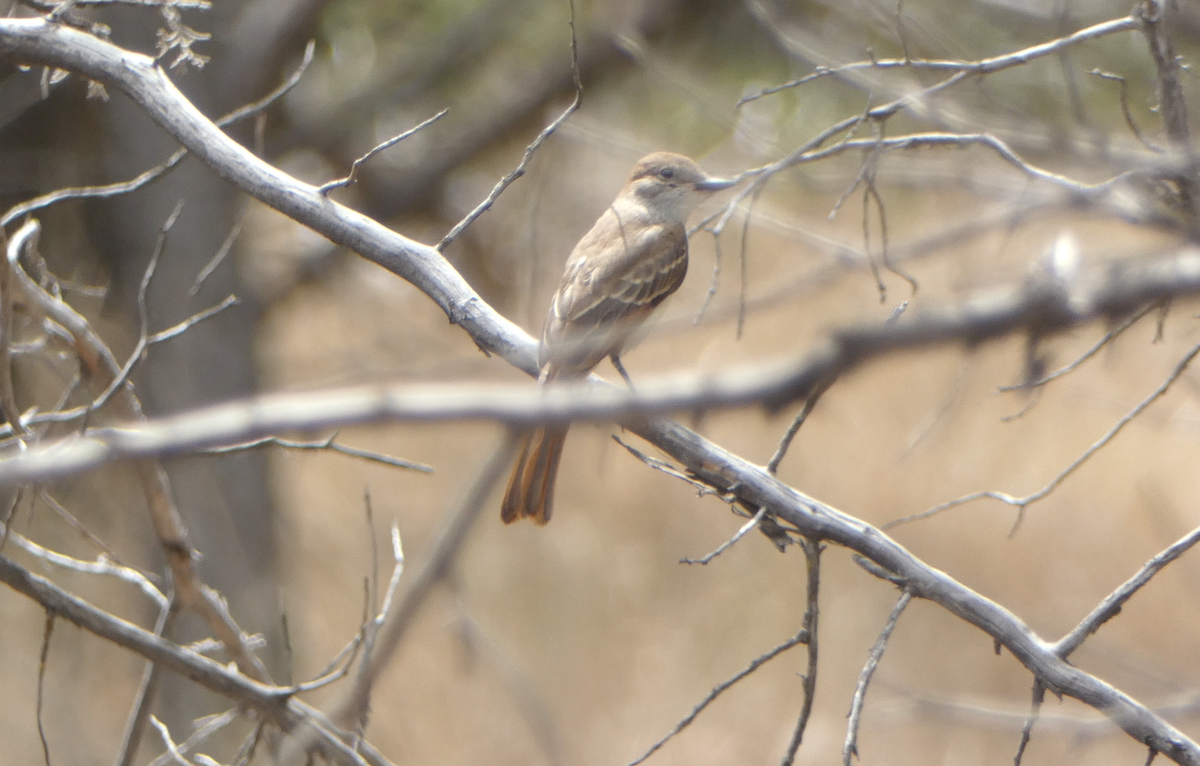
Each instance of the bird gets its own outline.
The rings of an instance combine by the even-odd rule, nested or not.
[[[656,152],[639,159],[614,201],[575,246],[566,263],[562,279],[552,299],[544,323],[538,357],[539,385],[584,377],[607,356],[632,389],[632,383],[619,358],[634,332],[660,304],[679,288],[687,274],[688,260],[686,219],[707,195],[734,185],[736,181],[708,175],[693,159],[670,152]],[[524,436],[501,507],[501,519],[507,524],[526,517],[541,526],[551,519],[555,480],[568,428],[567,424],[548,424],[534,428]]]

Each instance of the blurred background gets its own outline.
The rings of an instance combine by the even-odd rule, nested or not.
[[[632,458],[602,425],[571,429],[550,526],[500,524],[499,494],[376,690],[367,737],[395,763],[627,764],[669,731],[709,690],[799,630],[805,606],[805,558],[754,533],[705,567],[679,564],[716,548],[744,522],[719,501]],[[527,172],[445,254],[491,305],[536,335],[567,254],[616,193],[633,163],[651,150],[679,151],[726,176],[779,159],[834,122],[938,82],[944,74],[915,70],[843,73],[739,105],[740,99],[824,67],[877,58],[979,59],[1011,52],[1128,12],[1128,3],[1019,0],[860,2],[576,0],[583,105],[532,159]],[[376,157],[337,199],[422,242],[435,243],[517,165],[527,144],[572,101],[569,8],[565,0],[218,0],[209,12],[184,11],[184,23],[213,37],[194,46],[208,64],[172,69],[173,80],[213,118],[264,95],[298,65],[306,40],[316,39],[316,57],[297,87],[260,119],[229,130],[280,168],[315,184],[339,177],[369,148],[448,107],[448,116]],[[1171,209],[1139,219],[1085,206],[979,148],[914,150],[869,158],[859,151],[778,174],[752,206],[744,203],[721,236],[694,235],[690,277],[625,364],[634,379],[674,370],[711,371],[802,355],[838,325],[882,322],[905,300],[913,313],[1025,278],[1064,234],[1076,241],[1084,269],[1169,254],[1181,242]],[[149,412],[162,414],[262,391],[312,390],[371,381],[522,381],[521,372],[485,355],[414,287],[241,195],[192,160],[132,195],[58,205],[41,212],[43,256],[67,283],[106,291],[67,290],[123,359],[136,340],[136,291],[165,218],[183,200],[147,297],[151,330],[166,328],[235,293],[242,303],[152,351],[135,378]],[[1081,368],[1033,393],[997,391],[1073,361],[1112,328],[1097,325],[1030,347],[1025,339],[891,356],[840,380],[821,400],[780,466],[781,479],[877,526],[981,489],[1029,495],[1047,484],[1159,385],[1200,336],[1191,303],[1145,317]],[[171,480],[209,582],[227,596],[238,622],[268,639],[263,655],[277,681],[315,677],[360,627],[365,579],[390,575],[389,527],[395,520],[413,562],[501,434],[488,424],[346,428],[339,442],[430,464],[429,476],[326,453],[267,451],[171,461]],[[1048,641],[1059,638],[1150,557],[1197,525],[1198,376],[1191,373],[1023,518],[997,501],[981,500],[890,531],[917,556],[1012,610]],[[1096,69],[1126,77],[1129,114],[1148,140],[1165,146],[1146,38],[1130,31],[958,86],[872,130],[992,132],[1031,163],[1091,184],[1112,177],[1147,152],[1128,127],[1117,83],[1091,74]],[[914,602],[902,617],[868,695],[858,746],[864,763],[1011,763],[1028,707],[1032,677],[985,635],[929,603]],[[52,83],[6,64],[0,82],[0,203],[5,208],[51,189],[128,179],[168,157],[175,145],[120,93],[89,101],[78,77]],[[1200,564],[1186,557],[1163,572],[1075,655],[1073,660],[1200,736]],[[52,638],[42,707],[53,763],[108,763],[114,756],[143,665],[133,656],[61,623]],[[826,764],[839,758],[856,677],[898,594],[832,547],[823,554],[819,676],[814,713],[796,761]],[[652,758],[659,763],[775,763],[783,756],[801,705],[805,649],[796,647],[739,683]],[[43,615],[30,601],[0,591],[0,764],[42,759],[34,715]],[[132,566],[162,569],[129,469],[117,466],[48,489]],[[1145,750],[1081,703],[1048,698],[1025,763],[1140,763]],[[766,464],[795,413],[747,408],[684,420],[706,437],[752,461]],[[131,589],[16,558],[76,593],[147,627],[155,614]],[[18,362],[20,403],[53,407],[76,370],[63,354],[26,354]],[[94,559],[95,551],[30,493],[17,504],[13,528],[55,549]],[[83,9],[110,27],[113,42],[152,54],[163,19],[150,8]],[[174,681],[161,696],[159,713],[182,740],[195,717],[225,709],[223,701]],[[920,287],[883,268],[880,210],[855,183],[866,160],[885,208],[888,257]],[[1186,62],[1200,39],[1200,13],[1185,3],[1169,27]],[[203,751],[230,761],[238,730]],[[233,250],[200,285],[196,279],[228,240]],[[199,625],[183,623],[176,640],[201,638]],[[310,696],[318,707],[338,695],[337,687]],[[1150,189],[1135,209],[1163,207]],[[149,741],[140,763],[163,749]]]

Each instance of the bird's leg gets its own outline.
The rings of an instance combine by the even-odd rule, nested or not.
[[[614,367],[625,381],[632,392],[636,392],[635,386],[627,372],[624,368],[619,356],[615,351],[614,353],[610,354],[610,358]]]

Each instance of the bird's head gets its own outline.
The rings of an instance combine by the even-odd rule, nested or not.
[[[695,161],[681,155],[667,152],[658,152],[644,157],[636,164],[622,193],[631,195],[651,213],[665,220],[685,223],[689,214],[707,194],[730,187],[736,181],[709,176]]]

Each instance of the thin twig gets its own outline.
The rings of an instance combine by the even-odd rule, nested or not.
[[[248,766],[252,758],[266,726],[267,722],[266,718],[259,718],[252,730],[243,741],[239,749],[233,762],[234,766]],[[149,766],[156,766],[154,763]]]
[[[156,717],[151,715],[149,719],[151,723],[158,731],[163,741],[171,760],[180,766],[193,766],[180,751],[177,745],[173,740],[167,727]]]
[[[103,407],[117,390],[125,386],[136,364],[142,360],[148,346],[149,332],[148,334],[149,314],[147,299],[148,289],[165,246],[166,236],[182,212],[184,200],[180,199],[160,228],[159,234],[140,283],[136,300],[139,324],[139,334],[137,343],[119,372],[112,380],[102,393],[88,408],[97,410]]]
[[[231,294],[219,303],[206,309],[200,311],[177,324],[148,336],[146,342],[146,346],[153,345],[177,337],[195,325],[212,317],[231,307],[239,305],[240,301],[236,295]]]
[[[738,306],[735,339],[742,340],[746,315],[748,281],[748,242],[750,225],[753,214],[754,208],[760,198],[765,186],[760,186],[750,198],[743,221],[739,246],[739,283]],[[719,234],[713,237],[719,240]]]
[[[867,661],[862,670],[853,696],[851,709],[848,718],[847,733],[843,748],[843,766],[850,766],[852,757],[858,756],[857,745],[857,737],[862,710],[868,685],[886,649],[887,644],[901,614],[912,598],[913,594],[911,590],[905,588],[893,609],[884,627],[871,650]]]
[[[210,454],[221,454],[276,446],[286,449],[305,451],[330,451],[394,467],[410,469],[426,473],[434,473],[433,467],[426,464],[341,444],[335,441],[339,433],[335,432],[325,439],[314,441],[298,441],[272,436],[241,443],[208,448],[203,451]]]
[[[731,503],[733,499],[726,493],[722,493],[706,483],[702,482],[664,461],[645,454],[620,438],[618,434],[612,434],[612,439],[624,448],[632,455],[646,465],[667,475],[685,482],[697,490],[698,496],[715,495]]]
[[[72,528],[104,555],[119,567],[124,568],[124,564],[113,549],[93,533],[66,508],[60,503],[44,488],[39,488],[38,497]]]
[[[196,722],[197,728],[184,742],[178,744],[178,751],[185,755],[201,745],[205,741],[218,731],[241,717],[242,711],[236,709],[232,709],[216,715],[209,716]],[[166,766],[173,758],[172,754],[168,751],[150,762],[147,766]]]
[[[121,749],[115,762],[116,766],[130,766],[135,758],[157,690],[162,668],[156,663],[151,661],[146,664],[137,696],[128,716]],[[160,613],[155,626],[154,634],[161,637],[167,634],[173,617],[176,613],[175,604],[167,598],[161,606]]]
[[[983,498],[990,498],[1018,508],[1018,517],[1010,533],[1014,533],[1021,523],[1026,507],[1044,498],[1052,492],[1094,454],[1108,444],[1120,431],[1167,391],[1183,373],[1200,351],[1200,345],[1196,345],[1184,356],[1164,382],[1152,393],[1140,402],[1124,416],[1103,436],[1041,489],[1024,497],[1016,497],[1000,491],[984,491],[972,493],[938,505],[920,513],[894,520],[882,525],[881,529],[887,530],[896,526],[930,517],[949,509]]]
[[[45,674],[51,638],[54,626],[55,616],[54,611],[47,609],[45,615],[43,638],[40,652],[37,679],[36,709],[36,724],[43,752],[45,766],[51,766],[49,750],[42,716],[44,697],[44,686]]]
[[[746,534],[760,523],[767,513],[767,508],[764,506],[730,538],[713,551],[698,559],[684,558],[680,559],[680,564],[701,565],[706,565],[742,539]]]
[[[1040,680],[1035,680],[1032,690],[1032,698],[1030,711],[1023,724],[1017,751],[1014,758],[1014,766],[1020,766],[1025,751],[1030,740],[1033,727],[1040,716],[1040,711],[1044,700],[1046,688]]]
[[[1150,142],[1140,130],[1131,112],[1128,100],[1128,90],[1126,78],[1117,74],[1106,72],[1097,68],[1092,70],[1091,74],[1106,80],[1117,82],[1119,87],[1119,103],[1127,125],[1137,140],[1145,147],[1157,153],[1162,153],[1164,150]]]
[[[796,635],[756,658],[745,668],[727,680],[719,684],[683,719],[665,736],[654,744],[638,758],[630,762],[627,766],[638,766],[675,736],[692,723],[699,714],[722,693],[741,680],[751,674],[762,665],[795,645],[808,642],[809,636],[806,629],[801,629]]]
[[[714,251],[714,263],[708,290],[696,314],[692,320],[692,325],[695,326],[699,324],[708,308],[718,288],[720,273],[721,273],[722,251],[721,240],[719,234],[709,230],[712,235]]]
[[[1120,612],[1122,607],[1133,595],[1161,570],[1200,542],[1200,528],[1197,528],[1152,558],[1133,576],[1107,597],[1067,635],[1053,645],[1053,651],[1061,657],[1065,659],[1106,622],[1114,617]]]
[[[815,697],[818,661],[818,630],[819,608],[820,558],[823,547],[819,540],[805,539],[800,543],[804,552],[807,575],[807,585],[806,594],[807,604],[804,616],[804,628],[808,638],[806,645],[808,656],[807,671],[803,678],[803,701],[801,711],[787,749],[781,762],[782,766],[791,766],[803,738],[811,713]]]
[[[248,202],[243,202],[227,235],[210,260],[199,271],[187,293],[190,298],[197,295],[202,285],[224,260],[228,255],[241,232],[249,206]]]
[[[1150,303],[1146,305],[1128,317],[1118,326],[1109,332],[1073,362],[1035,381],[997,388],[998,392],[1007,392],[1038,387],[1071,372],[1079,367],[1143,317],[1158,308],[1159,304]]]
[[[1004,55],[973,61],[943,60],[883,59],[856,62],[836,67],[817,67],[814,72],[792,81],[768,88],[741,99],[737,104],[738,108],[750,101],[803,85],[814,80],[855,70],[920,69],[955,73],[952,77],[917,95],[916,100],[921,100],[930,91],[939,91],[964,80],[968,76],[985,75],[1015,66],[1023,65],[1043,56],[1055,55],[1072,46],[1108,35],[1139,29],[1142,21],[1134,15],[1120,18],[1106,21],[1053,40]]]
[[[167,603],[168,599],[152,581],[143,573],[135,569],[115,563],[108,558],[106,554],[102,554],[93,562],[80,560],[43,547],[10,528],[9,524],[0,525],[3,532],[0,539],[12,542],[30,554],[49,564],[81,573],[111,576],[135,585],[152,601],[160,608]]]
[[[356,181],[359,168],[376,154],[411,136],[444,117],[450,109],[444,109],[406,131],[384,141],[377,145],[360,157],[352,162],[350,173],[346,177],[330,181],[318,187],[317,192],[322,195],[327,195],[335,189],[349,186]]]
[[[443,251],[469,226],[493,205],[500,195],[514,182],[525,174],[527,166],[535,153],[541,146],[581,105],[583,90],[580,72],[577,38],[575,26],[575,13],[574,0],[568,0],[570,10],[569,23],[571,34],[571,49],[572,71],[575,93],[571,104],[528,145],[522,159],[516,168],[499,182],[482,202],[447,233],[436,247],[439,252]]]
[[[774,453],[766,466],[769,473],[775,474],[780,464],[796,435],[815,407],[823,393],[828,389],[828,385],[816,387],[807,397],[803,405],[781,439]]]

